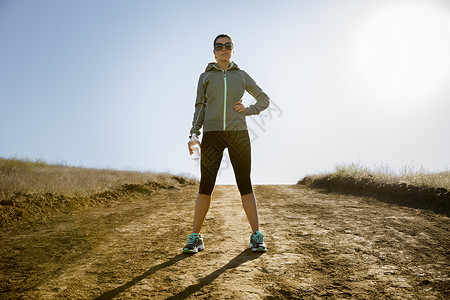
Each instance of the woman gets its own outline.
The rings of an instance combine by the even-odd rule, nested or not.
[[[266,247],[263,241],[263,235],[259,231],[259,226],[257,206],[250,179],[251,163],[251,146],[245,116],[256,115],[269,106],[269,98],[248,74],[231,61],[234,46],[230,36],[221,33],[214,40],[214,55],[217,63],[210,63],[199,79],[194,114],[188,147],[191,156],[193,152],[192,146],[197,143],[201,148],[201,177],[199,190],[196,200],[193,227],[193,231],[188,237],[188,241],[182,253],[195,253],[204,249],[203,239],[200,230],[210,206],[211,197],[222,158],[224,149],[227,148],[234,171],[243,206],[252,230],[250,245],[252,251],[266,252]],[[249,92],[258,102],[245,108],[241,101],[245,91]],[[198,139],[202,125],[203,127],[203,136],[201,145]]]

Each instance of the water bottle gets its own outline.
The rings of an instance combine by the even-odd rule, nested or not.
[[[197,143],[190,147],[192,148],[193,152],[191,156],[192,159],[195,160],[199,160],[200,158],[200,147]],[[191,142],[195,141],[199,141],[199,140],[196,135],[197,134],[192,134],[191,140],[190,140]]]

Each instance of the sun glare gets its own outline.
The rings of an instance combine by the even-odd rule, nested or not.
[[[362,89],[370,93],[379,100],[393,104],[407,105],[424,101],[432,97],[440,96],[450,80],[450,21],[449,6],[441,5],[434,1],[422,1],[420,2],[384,2],[371,10],[369,14],[360,22],[360,26],[352,37],[353,41],[348,52],[349,58],[349,65],[357,77]]]

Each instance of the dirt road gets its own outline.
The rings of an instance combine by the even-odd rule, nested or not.
[[[180,254],[190,232],[197,186],[186,186],[178,190],[163,190],[130,204],[79,212],[70,216],[64,215],[44,224],[38,224],[26,229],[3,230],[0,234],[0,298],[5,299],[112,299],[183,299],[187,298],[230,299],[338,298],[439,299],[450,298],[449,275],[450,224],[448,217],[427,211],[391,205],[373,199],[321,192],[296,185],[254,186],[259,206],[261,228],[265,233],[268,252],[263,254],[252,253],[247,249],[250,229],[241,205],[238,191],[235,186],[216,186],[211,207],[202,230],[206,249],[195,255]]]

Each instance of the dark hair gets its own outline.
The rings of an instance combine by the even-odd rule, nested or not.
[[[214,47],[216,43],[217,39],[224,37],[229,38],[232,43],[232,39],[229,35],[225,34],[221,34],[219,35],[214,39],[213,46]]]

